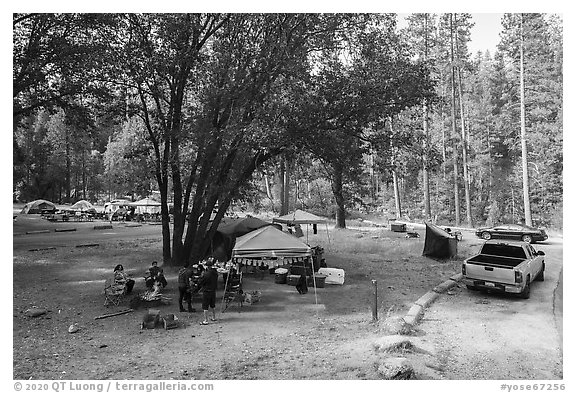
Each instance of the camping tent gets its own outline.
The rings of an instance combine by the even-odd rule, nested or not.
[[[96,210],[93,205],[89,202],[85,200],[81,200],[73,204],[70,208],[70,210],[84,212],[91,212],[95,214]]]
[[[423,253],[424,256],[443,258],[450,258],[457,255],[457,244],[458,240],[436,225],[426,223],[426,234]]]
[[[22,214],[38,214],[44,211],[49,211],[54,213],[57,209],[55,204],[46,200],[40,199],[27,203],[21,211]]]
[[[273,219],[273,223],[281,223],[289,225],[306,224],[312,224],[314,227],[314,233],[316,233],[316,224],[326,224],[326,231],[328,239],[328,243],[330,241],[328,233],[327,219],[314,215],[314,214],[297,209],[292,213],[282,216]],[[308,241],[308,226],[306,232]]]
[[[129,206],[135,207],[135,214],[142,214],[146,213],[151,214],[155,214],[160,213],[161,203],[154,200],[150,198],[145,198],[138,201],[128,203],[128,207]]]
[[[280,230],[273,226],[266,226],[248,233],[238,238],[232,252],[232,259],[237,262],[247,265],[267,265],[271,267],[307,259],[312,256],[312,251],[310,247],[296,238]]]
[[[260,228],[264,226],[273,225],[270,223],[262,220],[251,216],[247,216],[242,218],[224,218],[218,227],[217,231],[225,235],[237,237],[242,236],[252,231]]]

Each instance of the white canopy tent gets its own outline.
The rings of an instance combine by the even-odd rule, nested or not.
[[[286,215],[275,218],[273,218],[273,223],[281,223],[290,225],[303,224],[313,225],[322,224],[326,224],[326,232],[329,244],[330,242],[327,220],[326,219],[305,211],[297,209],[293,212]],[[306,233],[306,237],[308,242],[308,227],[307,225]]]
[[[132,202],[127,205],[130,206],[136,207],[135,213],[140,214],[148,213],[153,214],[159,213],[161,208],[161,203],[154,200],[150,198],[145,198],[138,201]]]
[[[312,256],[312,251],[309,246],[293,236],[281,231],[273,226],[265,226],[241,236],[236,239],[236,244],[232,252],[232,259],[246,265],[260,265],[265,264],[271,267],[282,265],[297,260],[304,260]]]
[[[236,244],[232,252],[232,262],[247,265],[259,266],[266,265],[270,268],[299,261],[311,261],[313,252],[309,246],[295,237],[280,230],[273,226],[265,226],[240,237],[236,239]],[[317,299],[314,269],[312,269],[316,303],[317,305]]]

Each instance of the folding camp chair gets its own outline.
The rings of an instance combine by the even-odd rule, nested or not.
[[[107,306],[111,304],[117,307],[126,294],[126,285],[120,285],[116,284],[113,278],[110,278],[105,281],[104,291],[105,297],[104,306]]]
[[[242,273],[239,274],[232,277],[232,274],[228,274],[227,279],[225,284],[225,288],[223,298],[223,312],[229,307],[230,303],[237,302],[241,308],[244,300],[244,293],[242,287]]]

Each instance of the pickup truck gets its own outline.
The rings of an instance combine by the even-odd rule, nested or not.
[[[486,290],[519,294],[523,298],[527,299],[530,295],[530,286],[533,280],[543,281],[545,266],[543,251],[536,251],[531,244],[524,242],[504,242],[497,240],[489,240],[484,243],[479,254],[465,260],[462,265],[463,281],[469,290]]]

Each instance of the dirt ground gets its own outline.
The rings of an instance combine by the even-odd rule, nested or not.
[[[260,303],[240,307],[233,305],[222,313],[218,303],[218,321],[207,326],[200,326],[201,312],[178,313],[176,267],[164,267],[169,283],[163,293],[172,299],[157,308],[164,314],[174,313],[182,324],[178,329],[140,330],[140,324],[147,309],[143,307],[126,314],[102,319],[95,317],[129,308],[129,298],[117,307],[104,307],[103,281],[112,275],[112,268],[120,262],[136,280],[133,296],[145,290],[143,275],[153,260],[161,260],[161,238],[138,238],[139,228],[130,228],[131,238],[121,239],[110,236],[93,247],[77,247],[72,244],[63,244],[53,249],[33,251],[20,247],[13,252],[13,379],[77,380],[126,379],[146,380],[191,379],[215,380],[348,379],[379,379],[379,354],[373,349],[373,341],[384,335],[386,319],[404,315],[414,301],[448,277],[459,272],[462,259],[476,252],[479,243],[470,232],[459,245],[459,256],[453,260],[438,261],[421,256],[424,238],[409,239],[386,228],[353,228],[331,232],[330,244],[323,232],[309,236],[309,245],[323,245],[328,266],[346,270],[345,285],[329,285],[300,296],[292,285],[275,284],[272,274],[244,276],[244,291],[260,290],[262,294]],[[379,322],[372,322],[372,279],[378,280]],[[25,311],[34,307],[47,309],[48,313],[37,317],[28,317]],[[77,324],[79,332],[68,333],[70,324]],[[42,234],[28,235],[15,230],[15,236],[42,236]],[[199,310],[200,305],[197,299],[194,306]]]

